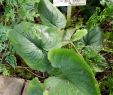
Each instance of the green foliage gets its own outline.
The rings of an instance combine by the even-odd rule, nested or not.
[[[4,60],[8,62],[8,63],[12,65],[12,67],[16,68],[14,67],[17,65],[15,56],[14,56],[12,51],[10,51],[10,48],[8,40],[8,36],[7,35],[8,33],[11,29],[9,27],[5,26],[4,27],[1,23],[0,28],[0,52],[2,56],[2,58],[0,58],[0,61],[2,64]],[[6,71],[7,73],[7,70]]]
[[[5,76],[9,76],[10,74],[10,72],[8,68],[4,65],[0,63],[0,73],[1,73]]]
[[[96,82],[94,78],[94,76],[91,70],[87,64],[82,57],[83,56],[78,55],[78,54],[71,50],[63,49],[56,49],[58,50],[53,50],[49,52],[48,56],[48,60],[49,59],[51,63],[54,68],[58,68],[62,73],[56,77],[52,77],[50,78],[46,81],[48,85],[46,88],[48,91],[48,95],[54,95],[52,94],[58,95],[59,92],[59,95],[77,95],[75,94],[84,95],[82,94],[87,95],[100,95],[98,87]],[[59,87],[61,88],[58,88]]]
[[[84,95],[100,95],[99,89],[96,81],[92,72],[90,68],[86,63],[81,55],[79,55],[72,50],[64,49],[57,49],[50,51],[48,54],[48,58],[51,63],[52,67],[57,68],[61,73],[58,75],[53,76],[47,79],[45,83],[45,89],[43,95],[61,95],[77,95],[75,94]],[[37,90],[38,91],[37,94],[39,94],[39,89],[42,94],[42,89],[40,89],[41,86],[39,82],[38,84],[36,85],[40,88],[36,90],[36,86],[32,89],[33,92],[34,90],[34,94]],[[37,83],[34,82],[36,81],[30,81],[33,82],[32,85]],[[40,95],[42,95],[41,93]]]
[[[19,23],[21,21],[25,20],[30,21],[34,21],[34,17],[38,15],[35,9],[35,4],[40,2],[38,1],[40,0],[33,0],[35,1],[27,0],[1,0],[0,3],[1,3],[0,6],[1,7],[0,12],[1,10],[0,19],[0,23],[1,21],[0,28],[0,50],[2,57],[1,59],[0,57],[0,61],[3,63],[4,60],[14,67],[15,67],[17,63],[16,64],[16,59],[12,52],[12,50],[10,50],[10,45],[8,41],[7,35],[8,31],[10,31],[12,27],[15,23]]]
[[[107,77],[101,82],[100,88],[103,89],[105,89],[106,86],[109,90],[109,95],[112,95],[113,93],[113,85],[112,87],[113,83],[113,76],[111,75]]]
[[[86,29],[80,29],[82,30],[77,30],[75,34],[73,34],[72,39],[74,41],[80,40],[81,39],[88,33]]]
[[[55,7],[54,7],[50,1],[48,0],[41,0],[39,4],[38,5],[38,11],[39,13],[43,24],[51,26],[55,26],[59,28],[65,28],[66,24],[66,19],[62,13]]]
[[[19,25],[15,26],[13,31],[21,34],[34,43],[35,45],[41,49],[43,49],[47,51],[51,49],[60,47],[62,46],[63,36],[62,38],[63,34],[63,31],[61,31],[58,29],[54,29],[53,27],[49,27],[45,25],[39,25],[31,23],[25,22],[20,23]]]
[[[47,60],[46,55],[46,51],[48,51],[48,50],[61,47],[63,44],[63,32],[58,30],[57,28],[57,30],[53,28],[48,27],[43,25],[37,25],[30,23],[24,22],[20,24],[15,27],[13,31],[9,32],[9,34],[8,35],[11,43],[14,47],[17,52],[25,61],[31,68],[36,70],[47,71],[47,68],[49,69],[50,66],[48,68],[49,63]],[[33,59],[35,60],[32,60]]]
[[[66,42],[70,41],[71,38],[72,40],[72,35],[75,33],[76,29],[74,28],[69,28],[64,31],[64,36],[63,34],[64,41],[68,41]]]
[[[36,94],[40,95],[43,95],[43,86],[42,85],[37,78],[34,78],[33,80],[29,82],[28,86],[27,95],[38,95]]]
[[[7,62],[14,68],[16,68],[17,65],[16,58],[13,54],[10,53],[12,52],[7,52],[5,60],[7,61],[5,62]]]
[[[100,2],[104,7],[104,5],[108,5],[113,3],[113,0],[101,0]]]
[[[98,51],[102,49],[103,45],[103,33],[100,27],[96,26],[92,31],[90,30],[89,29],[88,33],[83,39],[86,46],[89,45],[93,46],[97,51],[98,49]]]
[[[87,23],[87,27],[90,31],[91,28],[91,30],[95,28],[94,27],[100,24],[104,21],[110,18],[113,18],[112,16],[113,14],[113,4],[110,4],[101,12],[100,8],[97,8],[95,13],[91,16]]]
[[[113,11],[113,5],[106,1],[104,5],[100,4],[100,0],[94,1],[96,0],[87,0],[87,4],[86,7],[77,7],[77,13],[73,13],[74,17],[70,20],[74,23],[69,27],[66,27],[66,19],[64,14],[60,12],[58,8],[54,7],[49,0],[32,0],[34,1],[28,0],[0,0],[0,23],[1,21],[0,28],[0,72],[4,75],[9,75],[9,71],[5,65],[10,64],[16,71],[17,65],[16,55],[19,55],[25,62],[29,67],[24,68],[31,68],[33,72],[37,72],[33,70],[35,70],[48,73],[49,78],[44,81],[44,84],[39,82],[40,81],[36,78],[31,81],[28,86],[28,95],[38,95],[36,94],[43,95],[100,95],[100,91],[99,86],[95,78],[95,74],[98,72],[104,72],[108,67],[109,69],[108,63],[104,57],[106,57],[99,52],[105,49],[104,45],[103,32],[100,25],[104,21],[108,19],[112,20],[113,16],[112,17]],[[112,95],[113,91],[112,85],[112,76],[109,81],[109,78],[106,83],[109,89],[111,95]],[[109,41],[112,42],[112,33],[108,33],[110,34],[107,40],[111,40]],[[88,11],[84,14],[85,9]],[[69,49],[62,49],[62,47],[67,48]],[[113,53],[112,49],[109,53]],[[73,19],[76,19],[75,23]],[[18,65],[22,65],[19,62]],[[21,75],[25,75],[22,72]]]
[[[93,67],[94,71],[97,72],[102,72],[107,68],[109,67],[107,63],[107,62],[104,57],[97,52],[92,46],[86,46],[82,51],[84,57],[87,61],[88,62],[89,62],[91,67]]]
[[[0,52],[2,52],[7,46],[6,41],[8,40],[7,35],[8,31],[9,31],[8,27],[4,26],[1,24],[0,25]]]
[[[3,13],[4,11],[4,14],[2,20],[3,22],[8,23],[14,23],[22,21],[20,20],[25,20],[34,21],[34,17],[38,15],[35,9],[35,5],[37,2],[38,4],[40,0],[33,0],[35,1],[27,0],[2,0],[1,3],[1,4],[4,8]]]
[[[14,45],[14,47],[18,54],[24,59],[28,66],[29,66],[33,69],[37,70],[46,71],[48,67],[48,63],[49,64],[45,57],[46,57],[46,53],[45,55],[46,52],[42,51],[39,47],[34,44],[36,43],[31,42],[31,41],[21,34],[17,32],[10,32],[9,34],[9,38],[11,42],[12,45]]]

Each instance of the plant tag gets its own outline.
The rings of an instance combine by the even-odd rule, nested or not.
[[[53,5],[56,6],[75,6],[86,5],[86,0],[53,0]]]

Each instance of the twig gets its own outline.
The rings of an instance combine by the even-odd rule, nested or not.
[[[25,69],[26,70],[35,76],[39,78],[46,78],[41,76],[40,76],[36,74],[32,71],[31,71],[29,67],[16,66],[16,68]]]
[[[31,71],[29,67],[16,66],[17,69],[25,69],[26,70],[35,76],[39,78],[46,78],[41,76],[40,76]],[[12,67],[9,63],[8,64],[4,64],[4,65]]]
[[[40,76],[36,74],[27,68],[24,68],[32,74],[39,78],[46,78],[41,76]]]

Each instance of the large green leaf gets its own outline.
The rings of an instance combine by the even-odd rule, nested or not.
[[[47,66],[49,66],[45,56],[45,53],[41,50],[32,42],[24,36],[17,32],[11,31],[13,32],[9,32],[8,36],[12,45],[13,45],[18,54],[24,59],[28,66],[32,68],[33,69],[37,70],[46,71],[49,67]]]
[[[84,37],[83,41],[84,40],[85,45],[90,45],[94,47],[95,48],[101,49],[103,46],[103,32],[100,28],[99,26],[96,26],[93,30],[88,32],[88,34]]]
[[[9,32],[9,36],[8,34],[10,40],[17,52],[25,61],[32,69],[44,71],[48,69],[48,63],[46,57],[47,59],[46,55],[46,51],[49,51],[50,49],[59,48],[63,45],[63,33],[64,33],[63,31],[59,31],[58,29],[51,28],[43,25],[39,25],[31,23],[25,22],[20,23],[19,25],[15,25],[14,29],[12,30],[14,31]]]
[[[39,81],[37,78],[35,78],[29,82],[27,86],[27,93],[26,91],[27,95],[43,95],[43,86]]]
[[[61,47],[62,45],[63,38],[63,34],[64,32],[57,29],[51,28],[43,25],[39,25],[26,22],[22,22],[22,23],[16,26],[15,27],[14,31],[15,31],[22,34],[23,35],[32,42],[38,47],[41,49],[48,51],[48,50]]]
[[[48,57],[48,58],[51,63],[53,67],[59,69],[62,74],[56,77],[52,77],[47,80],[46,83],[47,86],[44,94],[47,95],[100,95],[100,94],[99,90],[98,85],[93,74],[93,73],[90,68],[87,64],[82,57],[82,56],[79,55],[72,50],[64,49],[55,49],[57,50],[53,50],[49,52]]]
[[[40,3],[38,5],[38,10],[41,17],[42,23],[50,26],[54,25],[55,26],[59,28],[65,28],[66,24],[66,19],[64,15],[54,6],[52,4],[49,0],[40,0]]]

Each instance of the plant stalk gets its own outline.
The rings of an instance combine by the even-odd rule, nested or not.
[[[69,27],[71,24],[71,18],[72,6],[68,6],[67,9],[67,23],[66,27]]]

